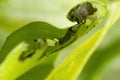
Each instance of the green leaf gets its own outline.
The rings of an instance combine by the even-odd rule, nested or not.
[[[28,24],[21,28],[17,30],[10,35],[8,37],[6,40],[6,41],[0,51],[0,56],[1,54],[0,58],[0,62],[2,62],[8,53],[18,44],[23,41],[24,41],[29,45],[29,49],[34,50],[38,49],[41,45],[41,43],[37,42],[39,43],[35,42],[35,40],[42,39],[44,40],[49,39],[54,40],[54,38],[58,39],[64,36],[66,32],[67,29],[60,29],[56,28],[53,26],[47,23],[43,22],[33,22],[29,24]],[[45,41],[45,43],[43,45],[47,43]],[[23,36],[24,34],[24,38]],[[30,35],[32,36],[29,36]]]

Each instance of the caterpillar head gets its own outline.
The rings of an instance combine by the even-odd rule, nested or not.
[[[84,2],[86,3],[79,4],[73,8],[72,8],[68,14],[68,19],[73,22],[82,23],[86,21],[84,20],[86,20],[88,16],[93,15],[97,10],[97,9],[93,7],[93,5],[89,2]]]
[[[73,7],[68,13],[67,17],[70,21],[80,23],[78,24],[83,23],[85,23],[87,19],[94,20],[96,18],[101,18],[102,16],[102,19],[105,15],[107,11],[105,5],[102,3],[98,1],[90,1],[92,2],[86,1],[88,2],[83,2]]]

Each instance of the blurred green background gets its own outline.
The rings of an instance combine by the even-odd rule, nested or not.
[[[66,19],[66,15],[69,10],[76,4],[79,3],[80,0],[0,0],[0,48],[1,48],[7,36],[11,33],[17,29],[30,22],[37,21],[44,21],[56,26],[60,28],[63,28],[71,26],[71,25],[75,23],[72,23]],[[82,73],[79,77],[78,80],[100,80],[120,80],[120,42],[120,38],[119,33],[120,35],[120,29],[119,27],[120,23],[120,19],[108,33],[102,41],[100,45],[94,53],[89,60]],[[51,68],[51,66],[46,66],[46,70],[47,69]],[[43,64],[43,66],[44,68],[46,64]],[[36,68],[40,68],[42,67],[38,67]],[[22,80],[22,76],[21,79],[19,80]],[[27,75],[26,73],[25,75]]]

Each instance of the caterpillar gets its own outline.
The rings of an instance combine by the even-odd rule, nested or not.
[[[37,49],[41,49],[41,47],[43,47],[47,46],[46,50],[42,53],[42,57],[41,55],[40,58],[45,57],[43,56],[49,55],[66,47],[72,43],[77,39],[86,34],[93,29],[93,27],[105,17],[107,11],[105,5],[98,1],[85,1],[79,4],[74,7],[68,12],[67,17],[70,21],[75,22],[76,22],[76,24],[68,28],[62,29],[57,28],[54,26],[48,23],[39,21],[33,22],[30,23],[17,30],[8,36],[3,46],[0,51],[0,62],[2,62],[11,50],[21,42],[23,41],[27,43],[25,44],[28,44],[25,51],[23,51],[19,57],[18,61],[24,61],[28,58],[31,58],[35,53]],[[102,8],[102,12],[101,10]]]

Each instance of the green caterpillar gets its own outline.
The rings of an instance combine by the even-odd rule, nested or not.
[[[46,50],[45,50],[40,58],[44,57],[45,56],[55,52],[69,45],[77,39],[89,32],[89,31],[93,29],[94,25],[95,25],[105,16],[106,12],[106,6],[101,3],[97,1],[98,2],[93,1],[93,2],[86,1],[88,2],[83,2],[72,8],[68,14],[67,17],[70,21],[76,22],[78,23],[69,28],[63,29],[59,29],[45,22],[33,22],[28,24],[12,33],[13,34],[9,35],[6,41],[0,51],[0,62],[2,62],[8,53],[18,44],[23,41],[27,42],[26,43],[26,50],[22,52],[19,58],[20,61],[23,61],[30,57],[34,54],[36,50],[41,48],[42,47],[47,46]],[[102,15],[101,12],[101,6],[102,8]]]

